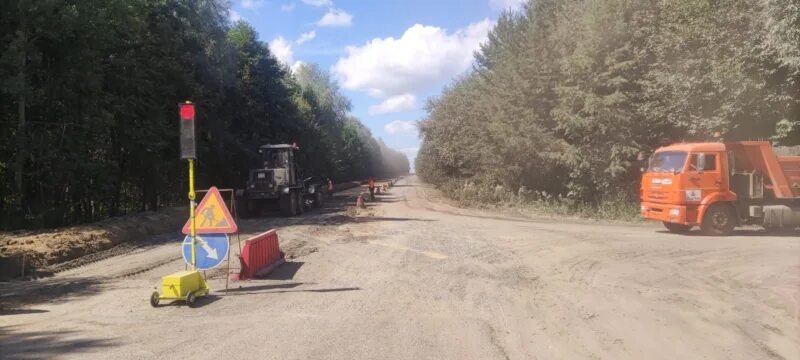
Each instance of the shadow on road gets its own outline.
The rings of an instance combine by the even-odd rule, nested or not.
[[[328,226],[333,226],[352,223],[369,223],[386,221],[391,222],[419,221],[420,222],[433,222],[439,220],[433,219],[405,218],[403,217],[386,217],[368,216],[358,217],[346,215],[337,215],[328,218],[323,222],[314,222],[309,224]]]
[[[24,305],[47,302],[60,302],[73,300],[77,298],[93,295],[102,291],[101,287],[102,279],[91,277],[86,278],[52,278],[28,281],[22,281],[0,282],[0,309],[4,309],[0,314],[1,315],[7,311],[11,311]]]
[[[769,232],[762,229],[737,229],[730,236],[764,237],[795,237],[800,236],[800,232],[795,231],[777,232]],[[662,229],[654,231],[661,234],[671,235],[678,237],[707,237],[699,229],[693,230],[686,234],[674,233]]]
[[[381,203],[395,203],[404,201],[405,200],[395,198],[389,199],[384,199],[378,198],[378,202]]]
[[[38,309],[7,309],[9,310],[0,309],[0,316],[13,315],[28,314],[32,314],[45,313],[49,312],[48,310]]]
[[[289,280],[293,279],[298,270],[306,263],[300,262],[291,261],[284,263],[270,273],[262,279],[279,280]]]
[[[73,355],[83,352],[116,346],[116,342],[108,339],[97,339],[87,338],[74,331],[33,331],[29,332],[19,331],[14,327],[1,327],[0,332],[0,355],[3,359],[42,359],[59,357],[67,354]]]
[[[299,290],[294,292],[319,292],[317,293],[335,292],[350,291],[363,290],[359,287],[344,287],[342,288],[337,288],[321,289],[317,289]]]
[[[200,308],[212,304],[218,301],[223,297],[216,295],[208,294],[208,295],[196,298],[194,308]],[[181,300],[163,300],[157,307],[182,306],[188,306],[185,301]],[[227,290],[230,291],[231,289]]]
[[[234,293],[234,295],[248,293],[263,292],[264,290],[285,289],[290,289],[305,284],[303,283],[299,283],[268,284],[251,286],[241,286],[237,288],[232,288],[228,289],[228,293]]]
[[[333,292],[350,291],[363,290],[359,287],[326,288],[320,289],[294,289],[303,285],[317,285],[314,283],[308,283],[297,282],[293,283],[269,284],[250,286],[242,286],[238,288],[227,289],[230,296],[261,294],[299,292],[307,292],[322,293]]]

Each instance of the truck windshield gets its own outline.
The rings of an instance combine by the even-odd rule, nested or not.
[[[649,165],[648,172],[679,172],[683,170],[687,156],[687,152],[660,152],[653,155]]]
[[[264,167],[269,169],[282,168],[286,167],[286,161],[287,163],[286,155],[286,151],[265,151],[263,157],[263,161]]]

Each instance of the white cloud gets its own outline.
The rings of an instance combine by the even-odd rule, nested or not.
[[[242,0],[240,5],[244,8],[249,9],[253,9],[258,8],[264,5],[265,1],[263,0]]]
[[[473,53],[485,39],[492,23],[487,19],[449,34],[442,28],[417,24],[411,27],[399,38],[376,38],[361,46],[348,46],[346,50],[347,56],[339,59],[333,67],[333,71],[346,89],[367,91],[372,96],[383,97],[416,92],[439,84],[469,69],[473,61]]]
[[[303,3],[313,6],[321,7],[322,6],[331,6],[333,5],[331,0],[302,0]]]
[[[242,19],[241,15],[237,12],[231,9],[230,11],[229,9],[228,17],[231,22],[236,22]]]
[[[293,3],[287,3],[289,4],[285,4],[281,5],[280,10],[283,12],[290,12],[294,10],[295,6],[295,4]]]
[[[353,16],[343,10],[339,9],[335,9],[331,8],[317,23],[318,26],[327,27],[346,27],[351,25]]]
[[[403,121],[397,120],[389,123],[384,126],[384,130],[387,134],[392,135],[417,136],[418,132],[417,121]]]
[[[298,45],[308,41],[314,39],[316,35],[316,33],[313,29],[312,31],[305,33],[301,34],[299,38],[298,38],[296,42]]]
[[[291,66],[294,62],[293,54],[292,43],[279,36],[271,41],[269,44],[269,48],[278,60],[288,66]]]
[[[302,61],[298,60],[299,61],[295,61],[293,65],[290,68],[291,72],[296,74],[300,67],[306,64]]]
[[[411,110],[416,106],[416,97],[412,94],[403,94],[401,95],[393,96],[386,99],[379,104],[370,106],[368,110],[369,115],[374,115]]]
[[[496,10],[510,10],[514,11],[522,8],[526,1],[527,0],[489,0],[490,7]]]

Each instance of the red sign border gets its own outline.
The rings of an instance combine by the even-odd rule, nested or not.
[[[198,234],[226,234],[238,232],[238,226],[233,219],[226,205],[221,208],[225,219],[230,225],[226,228],[215,228],[211,229],[198,227],[195,232]],[[210,198],[210,196],[215,196],[220,204],[225,204],[225,203],[217,187],[212,186],[208,191],[197,207],[195,209],[195,217],[198,217],[199,212]],[[188,219],[182,230],[182,234],[190,235],[191,219]]]

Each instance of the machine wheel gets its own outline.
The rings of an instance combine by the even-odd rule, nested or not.
[[[305,199],[303,194],[299,191],[296,192],[297,214],[303,214],[305,211]]]
[[[196,303],[196,295],[195,297],[194,293],[189,293],[186,298],[186,302],[189,307],[191,308],[195,307]]]
[[[236,209],[238,213],[238,216],[244,219],[251,217],[253,213],[252,208],[252,201],[245,196],[237,197],[237,203]]]
[[[315,194],[313,205],[315,208],[319,208],[322,207],[324,199],[322,192],[318,191]]]
[[[735,212],[733,210],[730,206],[723,204],[712,205],[706,212],[701,223],[701,230],[706,235],[722,236],[729,235],[732,233],[737,221]]]
[[[281,195],[280,202],[280,210],[283,215],[287,217],[291,217],[297,215],[297,200],[293,191],[288,194]]]
[[[153,292],[151,295],[150,299],[150,303],[152,307],[158,307],[160,299],[160,294],[157,292]]]
[[[682,224],[666,222],[663,222],[663,224],[668,231],[672,233],[682,234],[686,234],[687,233],[691,230],[692,226]]]

